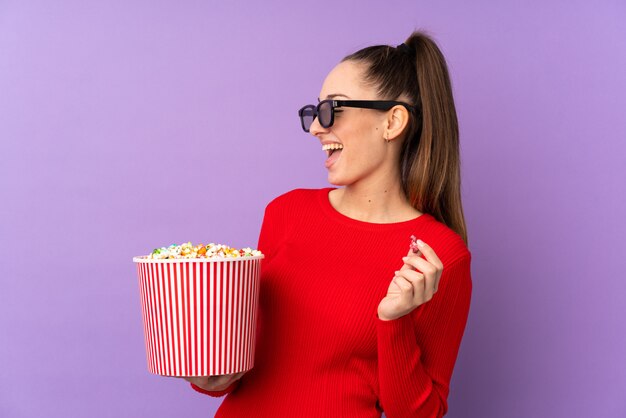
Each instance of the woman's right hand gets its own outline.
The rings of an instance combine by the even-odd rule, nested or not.
[[[246,372],[241,372],[239,373],[222,375],[193,377],[191,376],[182,378],[206,391],[219,391],[223,390],[227,388],[234,382],[240,379]]]

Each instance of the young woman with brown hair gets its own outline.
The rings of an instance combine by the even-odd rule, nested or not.
[[[397,47],[382,45],[367,47],[345,57],[325,78],[317,105],[306,105],[298,112],[303,129],[318,139],[327,155],[328,182],[339,187],[316,189],[296,189],[277,197],[266,206],[258,247],[267,256],[262,264],[255,367],[244,374],[186,378],[195,390],[213,396],[227,395],[215,417],[380,417],[383,410],[388,418],[409,417],[441,417],[447,412],[450,381],[468,316],[472,287],[467,234],[462,210],[458,123],[446,61],[434,41],[423,32],[417,31]],[[407,248],[413,235],[419,238],[417,247]]]

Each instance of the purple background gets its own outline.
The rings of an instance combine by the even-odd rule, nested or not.
[[[297,187],[315,188],[328,186],[320,144],[300,130],[295,110],[316,99],[325,75],[345,55],[373,43],[400,44],[414,28],[425,28],[434,36],[448,60],[460,122],[464,204],[472,254],[474,290],[469,321],[452,381],[449,417],[626,417],[625,245],[626,111],[626,7],[624,1],[585,2],[406,1],[374,2],[280,2],[68,1],[4,1],[0,6],[0,417],[212,416],[221,400],[198,395],[183,381],[150,375],[147,371],[133,255],[145,254],[155,246],[191,240],[222,242],[235,246],[256,246],[264,207],[273,197]]]

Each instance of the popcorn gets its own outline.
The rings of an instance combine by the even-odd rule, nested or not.
[[[179,245],[173,244],[167,247],[155,248],[151,253],[144,258],[153,259],[183,259],[206,258],[212,258],[216,257],[225,258],[233,258],[257,256],[262,256],[261,251],[255,250],[248,247],[242,249],[238,249],[222,244],[216,244],[214,243],[194,245],[190,241]]]

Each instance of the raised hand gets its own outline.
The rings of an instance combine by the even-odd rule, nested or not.
[[[402,258],[404,264],[402,268],[396,272],[389,286],[387,294],[381,301],[378,307],[378,317],[383,320],[390,320],[398,318],[409,313],[422,304],[431,300],[437,290],[443,269],[443,265],[431,247],[419,240],[417,246],[419,250],[416,254],[413,249],[409,249],[408,255]],[[424,255],[425,259],[420,257],[420,253]]]

